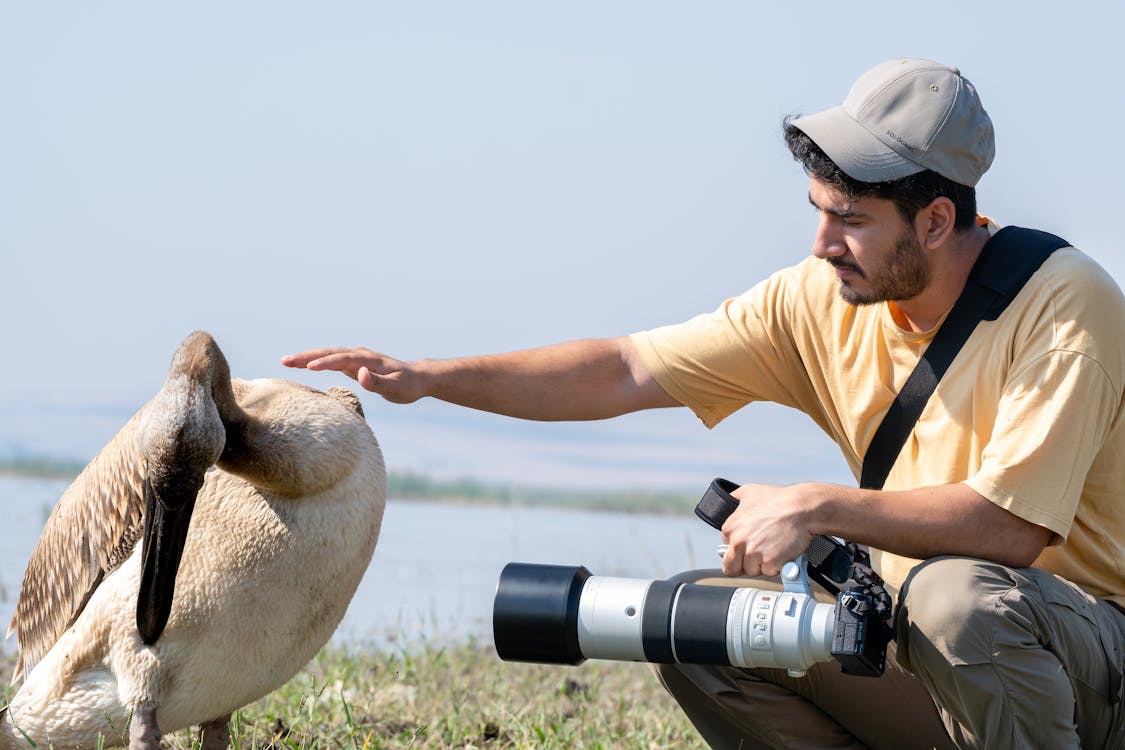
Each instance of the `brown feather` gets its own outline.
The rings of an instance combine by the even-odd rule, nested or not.
[[[137,419],[135,415],[85,468],[63,494],[50,515],[27,566],[15,611],[7,632],[16,634],[20,653],[13,679],[30,672],[80,613],[99,583],[128,557],[140,536],[143,508],[143,464],[133,436]]]

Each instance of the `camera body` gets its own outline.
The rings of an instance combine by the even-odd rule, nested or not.
[[[803,559],[786,564],[782,572],[782,591],[736,586],[713,586],[679,582],[594,576],[584,567],[510,563],[502,570],[494,603],[493,624],[495,646],[502,660],[578,664],[589,658],[664,663],[688,663],[783,668],[798,677],[814,664],[836,659],[847,674],[877,676],[883,673],[889,630],[861,587],[840,591],[835,604],[819,601],[810,592]]]
[[[836,620],[834,625],[831,651],[833,658],[839,662],[841,671],[847,674],[862,676],[881,676],[885,668],[886,647],[893,635],[890,628],[875,609],[873,597],[861,588],[856,587],[843,590],[837,595]]]

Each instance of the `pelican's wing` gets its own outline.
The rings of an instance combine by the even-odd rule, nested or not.
[[[133,437],[138,417],[134,417],[95,457],[65,491],[49,517],[26,569],[15,612],[7,632],[17,634],[20,653],[14,678],[31,671],[80,613],[101,581],[128,557],[141,533],[144,504],[143,487],[143,463]]]

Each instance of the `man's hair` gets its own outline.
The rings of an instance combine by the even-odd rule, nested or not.
[[[869,183],[857,180],[845,174],[810,137],[791,123],[792,117],[787,117],[784,122],[784,135],[786,143],[794,159],[802,164],[807,174],[837,189],[850,200],[868,196],[890,200],[907,222],[912,222],[918,211],[927,206],[935,199],[943,196],[952,201],[956,211],[954,226],[955,230],[966,230],[976,225],[976,197],[974,188],[954,182],[930,170],[926,170],[901,178],[884,182]]]

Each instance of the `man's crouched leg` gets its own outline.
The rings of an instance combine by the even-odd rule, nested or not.
[[[654,665],[657,675],[711,748],[746,750],[765,748],[812,750],[874,748],[892,750],[949,750],[953,748],[930,697],[918,680],[895,664],[891,643],[885,675],[877,678],[842,675],[836,661],[814,665],[803,678],[790,677],[785,669],[754,669],[682,664]],[[777,579],[724,578],[719,570],[687,572],[673,579],[689,583],[748,586],[774,590],[780,589]]]
[[[1014,569],[984,560],[943,556],[918,565],[904,583],[896,616],[896,632],[899,662],[918,676],[938,703],[945,726],[960,748],[1125,748],[1121,667],[1125,653],[1125,616],[1104,601],[1098,601],[1067,581],[1037,569]]]

